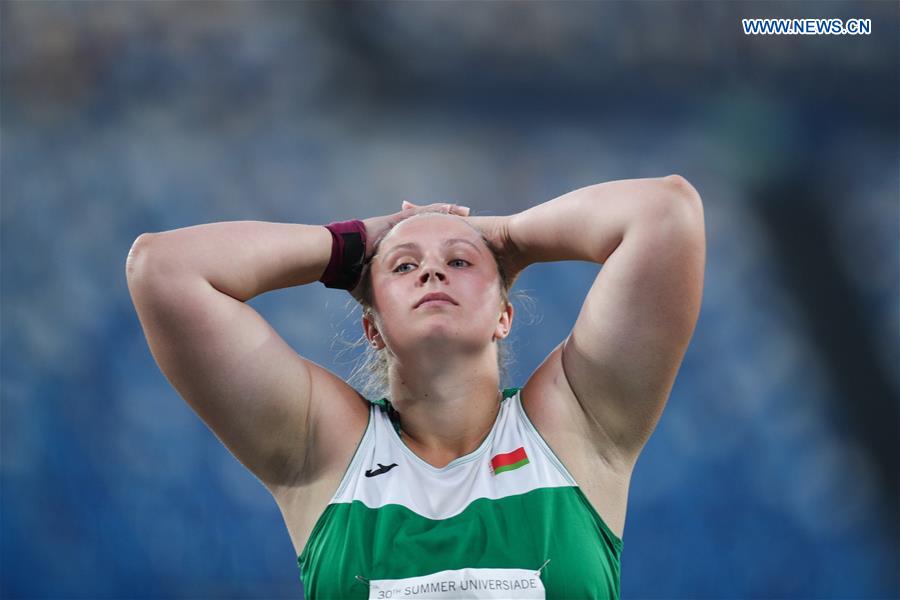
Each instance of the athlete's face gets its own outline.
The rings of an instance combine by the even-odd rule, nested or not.
[[[398,224],[381,242],[378,253],[372,258],[372,305],[380,317],[374,327],[367,326],[367,337],[380,349],[386,345],[393,349],[427,347],[428,342],[454,343],[459,349],[474,350],[508,334],[512,316],[512,307],[501,306],[500,280],[495,260],[478,232],[460,217],[437,213],[409,218]],[[420,303],[423,297],[433,293],[445,294],[451,300]]]

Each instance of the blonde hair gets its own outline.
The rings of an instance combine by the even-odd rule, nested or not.
[[[364,333],[356,341],[348,344],[350,350],[362,346],[363,352],[348,379],[348,383],[359,391],[366,399],[381,399],[390,395],[389,365],[386,352],[377,350],[370,344]],[[368,317],[374,321],[377,313],[373,307],[371,265],[371,257],[364,264],[359,285],[357,300],[364,316]],[[515,359],[509,349],[510,337],[505,338],[497,340],[497,364],[501,388],[511,387],[509,380],[509,368]],[[496,251],[480,231],[470,224],[465,223],[478,233],[484,243],[490,250],[498,270],[500,295],[503,305],[512,304],[510,298],[510,282]],[[372,257],[378,254],[381,243],[394,228],[391,228],[375,242]],[[445,214],[437,210],[428,210],[409,217],[405,220],[432,213]]]

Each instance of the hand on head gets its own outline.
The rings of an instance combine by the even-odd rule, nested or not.
[[[454,204],[438,203],[422,206],[403,201],[402,210],[393,214],[365,219],[363,221],[366,231],[366,250],[365,259],[369,260],[374,252],[374,245],[392,228],[398,223],[416,214],[435,211],[462,216],[468,215],[469,209]]]
[[[417,212],[423,212],[428,210],[432,210],[436,207],[441,207],[441,212],[445,212],[462,216],[468,216],[470,211],[469,207],[452,204],[443,204],[439,203],[421,206],[404,200],[401,205],[401,210],[413,210]]]

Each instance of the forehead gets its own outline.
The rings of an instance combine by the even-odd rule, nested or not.
[[[484,244],[480,234],[475,228],[458,216],[437,213],[412,217],[400,222],[388,233],[382,241],[379,254],[385,255],[398,245],[413,242],[423,245],[430,242],[441,242],[448,239],[455,238],[466,240],[480,247]]]

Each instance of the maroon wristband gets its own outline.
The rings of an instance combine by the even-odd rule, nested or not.
[[[366,247],[366,232],[364,224],[360,219],[341,222],[333,222],[324,226],[331,232],[333,242],[330,261],[323,274],[319,280],[328,288],[351,290],[355,288],[361,277]]]

